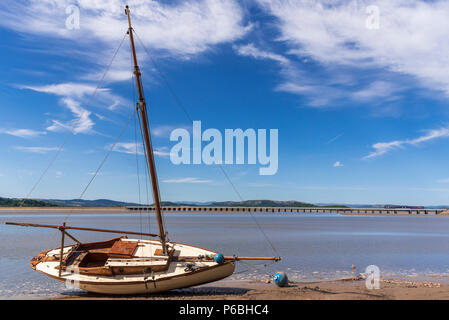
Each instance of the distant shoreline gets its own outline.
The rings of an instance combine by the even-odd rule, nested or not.
[[[80,214],[99,213],[121,213],[130,212],[124,207],[0,207],[0,215],[17,214],[28,214],[32,213],[39,214],[47,214],[70,213]]]
[[[432,215],[414,214],[406,214],[404,213],[400,214],[396,214],[376,213],[339,213],[339,214],[347,216],[378,216],[407,217],[411,217],[409,216],[415,217],[419,216],[420,217],[445,217],[449,216],[449,214],[445,213],[441,213],[437,215],[433,214]]]
[[[15,214],[16,215],[37,214],[35,215],[49,214],[53,215],[70,213],[75,214],[123,214],[154,213],[150,211],[138,211],[128,210],[127,207],[0,207],[0,216]],[[449,212],[441,213],[437,215],[433,214],[426,215],[422,214],[408,214],[402,213],[398,214],[384,213],[364,213],[342,212],[338,212],[337,214],[348,216],[392,216],[405,217],[414,216],[433,217],[440,216],[445,217],[449,216]],[[209,213],[206,211],[201,212],[195,211],[163,211],[167,214],[176,213],[199,214]],[[241,211],[210,211],[219,215],[224,214],[246,213]],[[323,212],[315,213],[316,215],[334,212],[331,210],[325,213],[326,208],[318,207],[316,208],[325,211]],[[304,214],[304,212],[291,212],[300,215]],[[267,212],[270,213],[277,213],[281,214],[285,212]],[[256,212],[251,213],[268,213],[266,212]],[[287,211],[286,213],[291,213]]]

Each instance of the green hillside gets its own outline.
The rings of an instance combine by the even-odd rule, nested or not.
[[[0,196],[0,207],[53,207],[57,206],[57,205],[40,200],[28,199],[21,199],[1,198]]]

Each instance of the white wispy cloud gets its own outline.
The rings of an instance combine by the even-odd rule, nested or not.
[[[81,99],[87,95],[91,94],[95,91],[95,87],[86,84],[68,83],[63,83],[61,84],[56,84],[41,86],[20,86],[20,88],[64,97],[60,100],[61,104],[70,110],[75,117],[76,118],[68,122],[62,122],[58,120],[51,120],[52,125],[48,126],[46,130],[55,132],[68,131],[72,131],[75,133],[91,133],[94,125],[95,124],[90,117],[91,112],[80,106],[80,103],[74,99]]]
[[[104,175],[104,173],[100,172],[88,172],[89,175],[93,175],[100,176]]]
[[[32,153],[43,154],[53,151],[57,151],[59,149],[55,147],[29,147],[17,146],[13,148],[19,151]]]
[[[90,117],[91,113],[84,108],[81,107],[79,102],[78,102],[69,97],[61,99],[61,102],[72,112],[75,117],[76,118],[67,123],[62,123],[56,120],[52,120],[53,124],[47,128],[48,131],[52,131],[56,132],[69,130],[75,133],[93,133],[92,129],[95,124]]]
[[[152,135],[156,137],[169,137],[170,133],[178,127],[167,125],[162,125],[152,128],[151,131]]]
[[[120,142],[115,145],[115,146],[113,150],[115,152],[127,154],[131,154],[135,155],[136,153],[136,143],[134,142]],[[158,147],[153,150],[153,154],[156,156],[161,157],[168,157],[170,156],[170,152],[168,148],[169,147]],[[142,155],[144,154],[142,142],[138,142],[137,145],[137,153],[138,155]],[[112,144],[110,144],[106,146],[107,151],[108,150],[112,147]]]
[[[72,131],[75,133],[94,133],[93,128],[95,124],[91,117],[92,112],[83,107],[81,101],[87,102],[92,95],[96,91],[96,86],[84,83],[73,83],[69,82],[65,83],[37,86],[29,86],[21,85],[19,88],[50,94],[61,97],[60,104],[69,110],[73,115],[74,119],[67,122],[63,122],[59,120],[53,119],[51,120],[52,124],[46,130],[56,132],[67,131]],[[114,101],[117,105],[121,103],[124,104],[124,100],[111,93],[109,89],[104,88],[97,89],[98,100],[105,101]],[[101,115],[97,113],[97,117],[101,120]]]
[[[278,185],[267,183],[248,183],[248,186],[253,187],[263,187],[261,188],[268,187],[274,187]]]
[[[234,45],[233,48],[239,55],[252,57],[256,59],[267,59],[275,61],[282,64],[288,64],[289,60],[283,56],[269,51],[260,49],[256,47],[253,43],[248,43],[250,44],[242,45]]]
[[[293,93],[303,94],[304,93],[309,93],[314,91],[318,88],[317,87],[309,85],[300,84],[292,82],[285,82],[277,87],[277,90],[282,91]]]
[[[178,126],[172,125],[160,125],[152,128],[151,127],[151,132],[152,136],[162,138],[167,138],[169,137],[171,132],[176,129],[184,129],[189,131],[193,130],[191,126],[189,127],[185,125]]]
[[[339,134],[328,141],[327,144],[330,144],[334,142],[339,139],[339,138],[343,136],[343,133],[341,133]]]
[[[433,192],[438,192],[447,193],[445,194],[449,193],[449,189],[447,188],[430,188],[426,187],[424,188],[420,187],[416,187],[414,188],[408,188],[408,190],[415,191]]]
[[[47,133],[44,131],[37,131],[29,129],[13,129],[9,130],[5,129],[0,129],[0,133],[6,134],[22,138],[31,138],[36,137],[41,135],[45,135]]]
[[[170,151],[168,147],[158,147],[153,151],[154,155],[165,158],[170,157],[171,152]]]
[[[382,98],[386,100],[397,100],[397,96],[394,94],[399,90],[397,86],[391,83],[378,80],[380,81],[375,81],[371,83],[366,87],[352,93],[352,98],[363,101],[374,100],[372,99]]]
[[[113,151],[121,153],[130,154],[135,154],[142,155],[144,154],[143,150],[142,145],[141,143],[137,143],[137,146],[135,142],[118,142],[114,147]],[[109,144],[106,148],[106,149],[110,149],[112,146],[112,144]]]
[[[362,159],[368,159],[377,157],[382,155],[390,151],[402,148],[408,146],[412,146],[416,145],[439,138],[449,137],[449,128],[442,128],[440,129],[428,130],[426,134],[414,139],[399,140],[388,142],[380,142],[372,145],[373,151]]]
[[[295,186],[295,189],[304,190],[338,190],[357,191],[370,190],[375,189],[371,187],[359,186]]]
[[[342,167],[343,165],[340,161],[336,161],[333,165],[333,167]]]
[[[59,96],[65,96],[75,98],[82,98],[87,95],[91,95],[95,90],[95,86],[87,84],[81,83],[77,83],[67,82],[69,83],[51,84],[52,85],[34,86],[20,85],[19,88],[32,90],[38,92],[53,94]],[[99,89],[99,91],[109,91],[106,89]]]
[[[195,184],[212,183],[214,181],[212,180],[205,180],[197,178],[193,178],[189,177],[191,178],[172,179],[163,180],[162,182],[167,183],[180,183],[180,184],[184,183]]]
[[[425,87],[432,90],[437,90],[449,96],[448,59],[449,44],[446,40],[449,32],[449,23],[447,19],[449,12],[449,1],[400,0],[396,1],[378,0],[374,2],[366,0],[355,1],[347,0],[340,1],[316,0],[293,1],[273,0],[258,0],[259,5],[275,19],[273,24],[279,32],[278,41],[282,41],[287,47],[287,53],[301,61],[309,60],[319,64],[320,70],[328,77],[305,77],[303,68],[297,67],[281,71],[285,83],[279,86],[278,90],[309,96],[311,100],[309,105],[317,107],[329,106],[334,100],[351,98],[356,101],[372,101],[398,98],[402,89],[392,77],[408,77],[409,85]],[[380,9],[380,29],[371,30],[366,27],[368,16],[365,8],[374,4]],[[346,82],[345,75],[364,70],[364,84]]]
[[[114,101],[112,104],[107,107],[108,109],[112,111],[116,110],[119,105],[120,105],[120,101]]]
[[[91,84],[100,79],[106,67],[105,56],[110,57],[127,30],[127,21],[123,10],[126,4],[130,5],[134,28],[138,35],[137,43],[141,39],[144,45],[154,54],[165,58],[186,59],[207,51],[213,50],[215,46],[241,39],[252,27],[245,22],[244,11],[236,0],[203,0],[173,1],[166,3],[156,1],[120,0],[99,1],[73,0],[25,0],[12,3],[0,3],[0,26],[33,37],[27,37],[27,41],[38,41],[43,37],[50,40],[53,45],[37,51],[43,54],[62,54],[86,62],[89,66],[88,71],[72,66],[76,78],[85,83],[65,83],[35,86],[21,86],[22,88],[63,97],[60,103],[71,111],[76,118],[69,122],[51,118],[51,125],[46,129],[52,131],[70,130],[73,126],[74,133],[93,133],[95,124],[91,117],[91,111],[83,104],[96,88]],[[132,77],[132,69],[128,50],[120,50],[105,79],[106,83],[126,80]],[[100,89],[96,97],[104,104],[103,108],[109,111],[116,111],[120,106],[129,105],[127,100],[114,95],[107,89]],[[70,13],[65,11],[72,4],[80,9],[80,24],[78,29],[67,28],[66,21]],[[145,65],[149,57],[143,53],[139,55],[141,64]],[[138,50],[144,50],[138,43]]]
[[[358,100],[354,93],[362,89],[357,88],[352,80],[349,76],[343,77],[340,75],[345,71],[335,68],[331,71],[326,67],[321,66],[320,72],[306,70],[297,62],[281,67],[281,77],[283,82],[275,87],[276,91],[286,92],[307,97],[307,101],[303,105],[315,108],[326,108],[334,106],[336,102],[352,100]]]
[[[101,78],[105,67],[105,56],[110,57],[127,29],[127,23],[124,9],[125,3],[130,5],[134,28],[137,32],[136,43],[140,62],[144,66],[149,58],[143,50],[140,41],[155,55],[166,58],[173,58],[185,60],[207,51],[213,50],[215,46],[242,38],[252,27],[244,24],[244,13],[236,0],[192,0],[188,1],[178,0],[167,3],[155,1],[136,1],[110,0],[102,3],[82,0],[75,3],[80,8],[80,30],[68,30],[64,24],[68,16],[64,11],[69,5],[73,4],[73,0],[49,1],[51,5],[45,5],[39,0],[32,0],[25,3],[15,5],[15,10],[8,6],[3,9],[0,3],[0,24],[18,31],[35,35],[49,36],[58,40],[71,39],[76,49],[76,54],[95,64],[88,73],[80,76],[80,80],[96,81]],[[112,82],[129,80],[132,76],[129,51],[120,49],[105,79]],[[67,48],[57,46],[58,52],[67,51]],[[21,24],[13,23],[18,19],[24,19]],[[91,48],[94,43],[96,50],[94,55]],[[17,12],[21,12],[19,18],[15,16]],[[69,54],[75,53],[71,47]]]
[[[131,9],[133,24],[146,46],[157,49],[164,50],[176,55],[189,55],[203,52],[218,44],[233,41],[244,36],[250,27],[244,24],[244,13],[236,0],[201,0],[173,1],[166,3],[155,1],[126,1],[122,0],[94,1],[79,0],[75,4],[80,8],[80,30],[69,30],[65,24],[68,15],[65,8],[75,3],[71,0],[30,0],[0,4],[0,25],[7,28],[26,33],[89,42],[106,43],[118,40],[122,38],[127,28],[127,23],[124,8],[128,2]]]

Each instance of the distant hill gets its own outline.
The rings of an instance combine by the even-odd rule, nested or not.
[[[177,201],[173,203],[176,204],[188,205],[197,206],[208,206],[213,204],[214,203],[213,201],[207,202],[203,202],[185,201]]]
[[[382,208],[386,205],[380,204],[347,204],[339,205],[331,203],[318,203],[315,205],[320,206],[331,207],[335,207],[342,206],[350,208]]]
[[[248,200],[246,201],[232,201],[210,202],[178,201],[165,201],[161,202],[162,206],[166,206],[217,207],[319,207],[324,208],[328,207],[337,208],[383,208],[384,204],[343,204],[345,205],[330,203],[318,203],[312,204],[293,200],[289,201],[263,200]],[[5,198],[0,197],[0,207],[73,207],[115,207],[138,206],[145,206],[136,203],[117,201],[107,199],[87,200],[71,199],[73,200],[43,199],[27,199]],[[449,208],[446,204],[439,206],[426,206],[427,209],[440,208]]]
[[[50,207],[54,207],[58,205],[39,200],[29,199],[23,199],[5,198],[1,198],[0,196],[0,207]]]
[[[264,200],[248,200],[246,201],[241,201],[237,202],[235,201],[213,202],[202,203],[182,202],[163,202],[163,206],[196,206],[219,207],[317,207],[317,205],[313,204],[296,201],[286,201]],[[340,205],[333,205],[331,206],[319,206],[322,207],[347,207]]]
[[[28,199],[24,200],[18,199],[14,199],[0,198],[0,207],[18,207],[22,205],[24,207],[103,207],[115,207],[136,206],[140,206],[139,204],[126,202],[116,201],[107,199],[87,200],[71,199],[73,200],[43,199]],[[161,202],[162,206],[195,206],[202,207],[206,206],[223,207],[348,207],[341,205],[318,205],[296,201],[255,200],[250,200],[246,201],[201,202],[183,201],[172,202],[170,201]]]
[[[342,206],[346,207],[351,208],[383,208],[387,205],[385,204],[345,204]],[[434,205],[432,206],[424,206],[425,209],[434,209],[449,208],[449,206],[447,205]],[[331,203],[317,203],[318,206],[337,207],[339,206]],[[401,206],[403,205],[402,203]]]
[[[295,201],[284,201],[264,200],[246,200],[248,201],[233,202],[235,201],[215,202],[211,206],[228,207],[313,207],[316,205]]]
[[[47,200],[41,200],[50,204],[58,206],[67,207],[110,207],[133,206],[137,206],[140,204],[133,203],[123,202],[105,199],[89,200],[78,200],[80,199],[64,200],[51,199]]]

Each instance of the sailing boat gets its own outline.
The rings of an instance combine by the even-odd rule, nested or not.
[[[129,28],[128,32],[133,56],[134,70],[139,100],[136,107],[139,117],[139,123],[143,133],[143,143],[146,161],[152,184],[155,210],[158,225],[159,233],[155,234],[67,226],[64,222],[61,226],[32,224],[8,222],[5,224],[34,227],[53,228],[61,231],[61,246],[55,249],[42,252],[33,257],[30,263],[32,268],[54,279],[87,291],[104,294],[143,294],[154,293],[194,286],[219,280],[232,275],[235,269],[235,262],[239,260],[271,260],[278,261],[281,257],[248,257],[226,256],[213,251],[181,243],[168,241],[161,213],[161,204],[157,177],[149,128],[146,102],[144,96],[140,70],[138,64],[129,9],[126,5],[126,12]],[[120,237],[106,241],[86,243],[82,243],[67,231],[76,230],[122,234]],[[129,239],[123,235],[137,235],[159,238],[155,240]],[[72,245],[65,245],[65,236],[70,238],[76,243]]]

